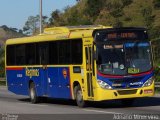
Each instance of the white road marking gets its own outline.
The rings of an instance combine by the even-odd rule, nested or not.
[[[101,113],[112,114],[125,114],[123,113],[111,112],[104,111],[96,110],[83,109],[84,111],[95,112]]]
[[[22,105],[36,106],[39,107],[37,106],[42,107],[48,107],[50,105],[38,104],[26,103],[16,103]]]

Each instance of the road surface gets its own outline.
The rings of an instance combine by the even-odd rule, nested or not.
[[[37,120],[41,119],[48,120],[55,118],[57,120],[63,119],[67,120],[75,120],[88,119],[86,120],[103,119],[105,120],[110,119],[138,119],[138,118],[142,119],[146,117],[148,118],[146,119],[152,119],[148,117],[152,117],[155,119],[160,119],[160,95],[156,95],[153,97],[137,99],[132,107],[125,107],[119,102],[121,101],[110,101],[89,103],[89,106],[85,108],[81,108],[77,107],[75,102],[71,100],[60,100],[48,99],[47,101],[39,103],[40,104],[31,104],[28,96],[24,96],[16,95],[8,91],[6,87],[4,87],[0,86],[0,119],[4,120],[8,120],[13,117],[14,118],[20,120]]]

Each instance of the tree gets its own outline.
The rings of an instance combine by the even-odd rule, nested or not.
[[[151,28],[153,25],[152,24],[154,20],[154,15],[152,15],[152,10],[153,12],[152,7],[145,7],[143,8],[142,8],[141,12],[143,16],[145,21],[144,21],[146,26],[149,28]]]
[[[129,5],[134,1],[132,0],[122,0],[123,5],[124,7]]]
[[[0,46],[0,59],[1,57],[0,62],[0,77],[4,77],[5,75],[5,62],[4,58],[5,54],[4,56],[5,52],[4,51],[4,46]]]
[[[100,0],[87,0],[87,2],[86,7],[87,5],[86,9],[86,13],[88,13],[90,17],[92,17],[97,16],[100,12],[100,11],[103,7],[104,1]]]
[[[29,16],[27,21],[25,22],[25,26],[23,28],[23,32],[26,34],[30,35],[37,34],[39,31],[40,24],[39,23],[40,19],[39,15],[35,16]],[[48,17],[47,16],[43,16],[42,21],[43,25],[49,24],[47,22],[47,20]]]
[[[49,24],[52,25],[56,23],[57,22],[59,22],[60,18],[60,16],[61,12],[57,9],[51,13],[51,18],[49,20]]]
[[[153,2],[154,6],[155,7],[153,8],[160,9],[160,0],[154,0]]]
[[[31,34],[35,33],[38,27],[39,20],[39,16],[38,15],[36,16],[29,16],[27,21],[26,22],[24,28],[23,26],[23,31],[27,34]]]

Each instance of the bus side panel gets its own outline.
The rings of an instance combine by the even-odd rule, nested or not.
[[[7,80],[8,90],[16,94],[23,95],[29,95],[29,83],[30,79],[34,83],[36,90],[37,96],[47,96],[55,98],[62,98],[69,99],[71,98],[70,85],[70,74],[69,67],[51,67],[46,69],[40,68],[27,68],[27,70],[25,68],[21,68],[15,69],[17,68],[8,69],[6,73],[7,73]],[[34,73],[32,72],[27,72],[31,74],[31,75],[26,75],[26,72],[28,70],[35,70]],[[35,73],[36,69],[38,72],[39,73]],[[35,75],[32,75],[33,73]],[[37,76],[33,76],[36,75],[37,74]]]
[[[12,68],[6,70],[7,81],[8,89],[8,90],[16,94],[24,95],[28,95],[28,86],[25,75],[25,70],[22,68],[13,68],[11,69]]]
[[[59,98],[60,94],[59,93],[59,81],[58,72],[58,68],[49,67],[48,70],[48,80],[49,78],[48,85],[48,96],[51,97],[55,98]]]

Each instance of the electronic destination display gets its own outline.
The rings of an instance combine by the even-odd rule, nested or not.
[[[147,32],[144,30],[130,30],[132,29],[128,30],[127,29],[123,30],[125,29],[120,30],[122,29],[116,30],[117,29],[107,30],[108,29],[104,30],[95,31],[95,35],[94,36],[95,42],[100,42],[115,41],[123,41],[134,40],[143,41],[141,40],[146,40],[148,39]]]

